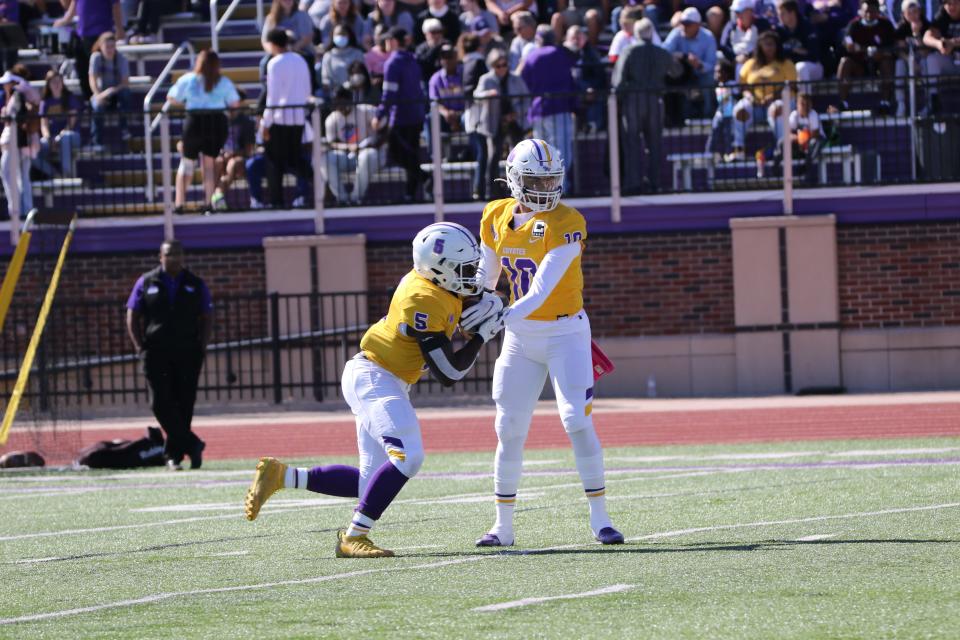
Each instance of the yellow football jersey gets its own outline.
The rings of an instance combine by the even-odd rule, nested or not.
[[[587,236],[585,218],[575,209],[562,204],[552,211],[537,213],[524,224],[513,230],[510,225],[517,202],[513,197],[491,202],[485,207],[481,222],[481,241],[495,250],[510,280],[510,298],[511,304],[527,293],[537,270],[548,252],[557,247],[575,242],[583,245]],[[527,318],[534,320],[549,321],[575,314],[583,308],[583,279],[580,255],[573,262],[543,305]]]
[[[462,301],[460,297],[430,282],[412,270],[401,281],[392,298],[387,315],[369,328],[361,340],[360,347],[366,357],[410,384],[417,382],[425,370],[425,362],[416,338],[408,334],[408,328],[420,332],[442,332],[451,338],[459,321],[462,310]]]

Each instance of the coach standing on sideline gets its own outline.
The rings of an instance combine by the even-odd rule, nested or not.
[[[303,161],[302,141],[305,123],[305,109],[309,102],[311,89],[311,72],[302,56],[289,50],[290,39],[286,31],[278,28],[268,32],[266,40],[273,58],[267,63],[266,92],[266,106],[261,122],[261,131],[268,163],[267,181],[270,204],[276,207],[284,206],[282,181],[286,171],[291,170],[300,178],[306,173]]]
[[[143,359],[144,370],[151,393],[151,409],[167,436],[165,454],[170,470],[180,470],[184,455],[189,455],[192,469],[200,468],[205,443],[192,432],[191,425],[199,377],[211,328],[212,299],[205,282],[183,266],[183,248],[179,241],[171,240],[161,244],[159,266],[144,274],[138,279],[127,302],[127,330],[134,347]]]
[[[399,27],[393,27],[388,33],[385,43],[386,50],[389,54],[384,66],[384,77],[382,98],[373,124],[375,129],[388,128],[388,152],[390,161],[403,167],[406,173],[405,202],[412,202],[421,198],[420,187],[430,178],[420,167],[420,137],[424,124],[426,96],[421,86],[421,70],[413,54],[407,50],[407,32]],[[426,194],[430,199],[433,194]]]

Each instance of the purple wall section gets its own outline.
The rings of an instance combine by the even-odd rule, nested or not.
[[[591,234],[715,230],[727,229],[730,218],[777,215],[782,213],[781,203],[775,199],[732,202],[632,205],[623,207],[622,223],[611,223],[609,209],[605,207],[582,207],[581,211],[589,222]],[[960,193],[933,193],[929,194],[863,195],[827,198],[805,198],[794,201],[797,215],[836,213],[839,224],[855,224],[934,221],[960,218]],[[209,224],[181,224],[176,227],[177,236],[190,249],[216,249],[261,247],[263,237],[313,234],[313,220],[295,220],[219,222],[214,217]],[[85,253],[154,250],[162,240],[162,227],[155,220],[143,226],[102,226],[79,229],[71,251]],[[326,225],[329,234],[363,233],[373,242],[406,240],[434,219],[431,213],[420,214],[328,219]],[[479,205],[476,212],[451,214],[448,218],[476,231],[481,210]],[[0,254],[9,255],[11,251],[8,234],[0,234]]]

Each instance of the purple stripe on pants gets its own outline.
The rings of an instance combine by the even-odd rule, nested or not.
[[[362,514],[374,520],[378,520],[384,511],[396,497],[408,480],[407,476],[400,472],[390,461],[385,461],[373,475],[361,500],[356,510]]]

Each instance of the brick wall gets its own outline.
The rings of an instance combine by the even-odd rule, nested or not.
[[[585,281],[585,304],[589,312],[594,333],[599,336],[681,334],[731,331],[733,326],[733,290],[730,233],[726,232],[699,232],[695,233],[627,234],[595,236],[589,240],[583,262]],[[393,286],[411,267],[410,247],[406,242],[368,245],[368,281],[372,290],[383,290]]]
[[[851,329],[893,327],[934,327],[960,324],[960,221],[925,224],[858,225],[838,228],[839,295],[842,327]]]

